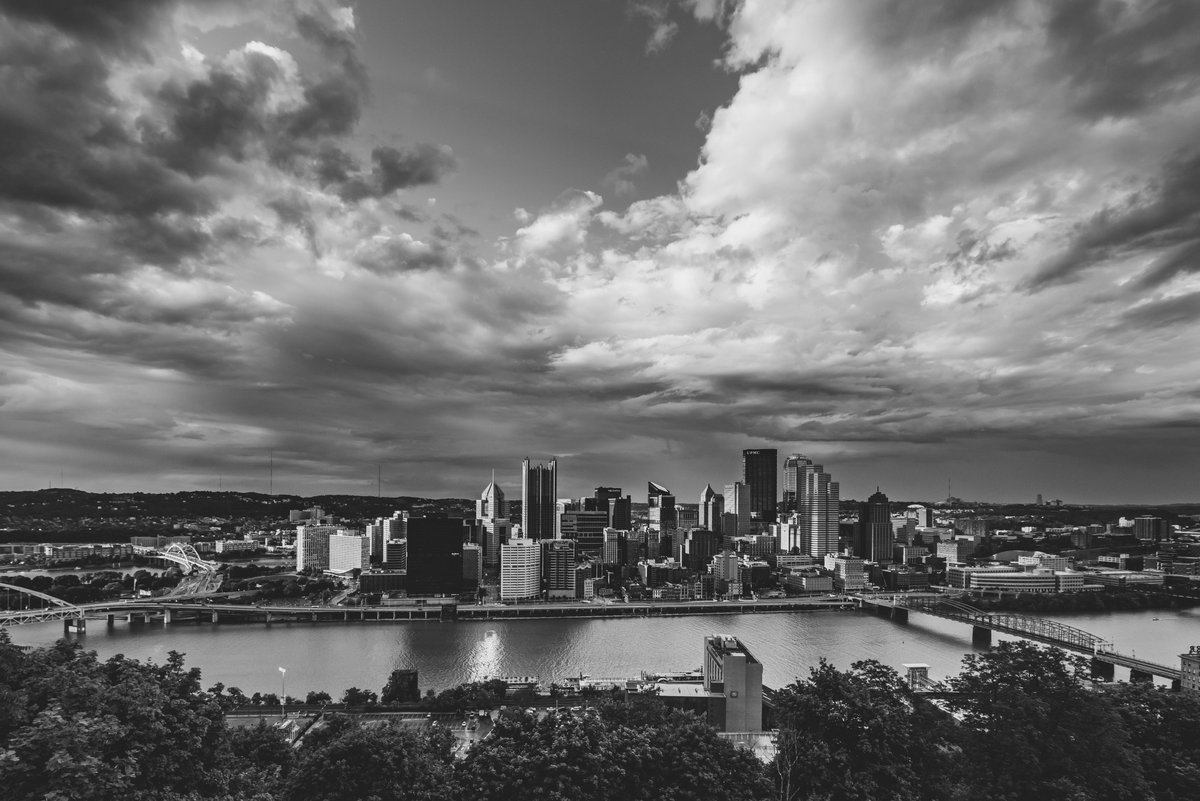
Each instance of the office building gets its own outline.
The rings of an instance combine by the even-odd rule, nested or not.
[[[936,543],[936,555],[940,558],[945,559],[948,564],[961,564],[969,561],[975,550],[976,545],[971,538],[958,538],[951,540]]]
[[[499,566],[501,545],[508,540],[511,534],[511,525],[508,515],[508,502],[502,489],[497,485],[493,474],[492,480],[476,502],[476,518],[481,528],[480,541],[484,566],[494,569]]]
[[[709,483],[700,495],[699,510],[699,527],[720,534],[724,509],[724,496],[715,492]]]
[[[826,562],[833,572],[833,582],[836,589],[843,592],[851,592],[864,589],[866,585],[864,573],[864,562],[862,558],[844,555],[832,556],[826,555]]]
[[[777,474],[778,454],[776,449],[748,449],[742,451],[743,463],[743,481],[749,489],[750,501],[750,517],[753,522],[768,523],[775,521],[778,492],[778,479]],[[749,532],[738,532],[742,535]]]
[[[483,573],[483,550],[481,546],[476,544],[464,544],[462,552],[463,574],[463,592],[476,591],[482,583]]]
[[[715,635],[704,638],[703,684],[705,691],[724,697],[724,719],[718,727],[721,731],[732,732],[762,731],[762,680],[763,666],[735,636]]]
[[[657,531],[673,529],[677,527],[675,513],[676,499],[669,489],[653,482],[648,482],[647,498],[649,522],[649,527]]]
[[[879,564],[891,563],[893,559],[894,531],[890,514],[889,498],[878,490],[859,506],[859,519],[856,529],[855,553],[867,561]]]
[[[557,515],[557,459],[551,459],[548,464],[533,466],[527,457],[522,464],[522,507],[521,514],[522,538],[537,540],[550,539],[556,537]]]
[[[321,570],[329,569],[329,538],[337,533],[337,527],[328,525],[301,525],[296,527],[296,571],[302,571],[311,567]]]
[[[748,486],[740,481],[725,486],[723,523],[721,533],[726,539],[751,533],[751,510],[750,491]]]
[[[814,464],[808,457],[798,456],[797,503],[801,528],[802,552],[819,559],[830,553],[836,552],[838,547],[838,535],[840,488],[823,469],[822,465]]]
[[[390,540],[384,544],[383,558],[381,564],[384,569],[391,571],[400,571],[407,570],[407,539],[401,539],[399,540]]]
[[[576,543],[569,539],[542,540],[541,569],[542,585],[545,589],[549,599],[576,598],[576,578],[575,574],[576,554]]]
[[[1189,692],[1200,693],[1200,645],[1191,645],[1187,653],[1180,655],[1181,663],[1181,671],[1180,690]]]
[[[576,545],[577,553],[582,556],[601,557],[605,529],[610,515],[608,511],[577,510],[564,512],[561,516],[560,525],[560,539],[573,540]]]
[[[698,572],[703,570],[711,561],[713,556],[720,551],[721,537],[708,529],[698,528],[688,532],[677,550],[680,556],[679,560],[687,569]]]
[[[328,545],[329,561],[328,571],[336,573],[347,574],[354,570],[362,571],[368,569],[370,565],[370,539],[363,534],[345,530],[341,530],[330,536]]]
[[[911,504],[906,509],[905,515],[916,520],[916,525],[920,527],[930,527],[933,523],[931,510],[923,505],[915,504]]]
[[[506,602],[539,599],[541,594],[541,542],[530,538],[514,538],[508,543],[501,546],[500,577],[500,600]]]
[[[622,494],[621,487],[596,487],[594,491],[594,511],[606,511],[608,515],[607,526],[621,530],[627,530],[632,527],[632,503],[631,496]]]
[[[805,460],[804,456],[800,454],[792,454],[784,459],[783,478],[783,509],[786,514],[798,511],[797,501],[798,497],[800,466]]]
[[[462,520],[458,518],[409,518],[407,525],[407,554],[408,592],[410,596],[431,595],[455,595],[461,592],[463,579],[462,554],[463,547],[462,534]]]
[[[1172,529],[1169,523],[1161,518],[1150,516],[1141,516],[1133,519],[1133,533],[1135,538],[1140,541],[1156,542],[1171,539]]]

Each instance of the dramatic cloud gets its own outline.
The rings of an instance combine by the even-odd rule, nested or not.
[[[315,0],[282,5],[13,2],[0,3],[0,407],[11,422],[0,440],[12,463],[43,470],[65,461],[106,486],[196,486],[216,473],[250,480],[269,449],[297,491],[373,488],[374,464],[388,464],[394,492],[464,495],[525,455],[563,455],[565,494],[599,484],[663,481],[682,496],[733,478],[739,449],[762,444],[818,456],[854,495],[880,485],[893,496],[939,498],[950,476],[959,495],[1120,500],[1180,499],[1193,490],[1181,465],[1198,456],[1195,342],[1200,341],[1200,9],[1189,3],[875,0],[860,2],[638,2],[614,13],[647,81],[685,80],[667,62],[705,24],[712,58],[738,77],[736,92],[714,111],[711,97],[686,110],[707,138],[674,191],[651,190],[665,163],[651,111],[595,91],[586,95],[647,124],[644,140],[535,109],[542,79],[513,53],[529,81],[502,98],[472,91],[469,65],[422,64],[410,75],[385,75],[387,31],[361,33],[355,10]],[[594,143],[595,157],[564,172],[545,197],[494,168],[511,156],[526,173],[548,168],[557,137]],[[428,109],[450,109],[444,137],[419,124]],[[465,182],[478,197],[450,205],[440,190]],[[461,133],[488,120],[484,146]]]

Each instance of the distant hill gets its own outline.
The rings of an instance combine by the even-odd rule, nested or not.
[[[96,493],[60,488],[31,491],[0,491],[0,519],[10,528],[24,521],[127,521],[131,519],[163,518],[174,519],[210,517],[228,519],[287,520],[289,510],[318,506],[334,516],[356,519],[389,516],[395,511],[408,511],[415,514],[448,514],[452,516],[473,515],[474,502],[466,499],[435,499],[406,496],[386,497],[344,495],[323,495],[307,497],[256,493],[198,491],[170,493]]]

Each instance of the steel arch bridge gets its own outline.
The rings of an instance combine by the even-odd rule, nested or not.
[[[971,624],[976,627],[989,629],[1093,655],[1114,652],[1113,643],[1083,630],[1048,619],[1006,612],[985,612],[956,599],[947,597],[931,598],[902,598],[897,599],[897,605],[943,618]]]
[[[49,602],[51,606],[35,609],[0,612],[0,626],[15,625],[23,623],[35,623],[83,618],[86,613],[83,609],[60,599],[31,589],[5,583],[0,583],[0,589],[12,591]]]
[[[198,553],[192,545],[188,544],[172,543],[162,550],[153,551],[153,555],[170,561],[187,569],[188,573],[199,571],[207,573],[215,573],[218,567],[216,563],[201,559]]]

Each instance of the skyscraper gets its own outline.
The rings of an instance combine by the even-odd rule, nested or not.
[[[856,528],[855,554],[868,561],[880,564],[887,564],[893,562],[894,529],[891,521],[889,499],[877,487],[877,492],[871,495],[867,501],[859,505],[859,521]]]
[[[653,482],[648,482],[648,494],[647,501],[648,505],[649,525],[651,529],[661,531],[676,528],[675,505],[676,499],[669,489]]]
[[[463,584],[463,524],[461,519],[451,518],[409,518],[407,533],[407,548],[408,592],[410,596],[456,594],[460,592]]]
[[[775,521],[778,486],[777,466],[778,454],[777,449],[743,449],[743,481],[749,487],[750,497],[750,513],[752,521],[768,523]]]
[[[819,559],[830,553],[837,552],[838,539],[840,487],[823,468],[804,456],[797,455],[797,504],[801,527],[802,551]]]
[[[527,457],[522,464],[522,537],[535,540],[554,538],[556,529],[557,489],[557,459],[551,459],[548,465],[533,466]]]
[[[723,523],[721,533],[726,539],[738,536],[744,536],[750,534],[751,507],[749,487],[742,482],[736,482],[725,486]]]
[[[724,497],[713,490],[711,484],[707,484],[705,490],[701,493],[699,505],[699,526],[717,534],[721,533],[722,519],[724,511]]]
[[[527,600],[540,598],[541,578],[541,546],[539,542],[528,538],[516,538],[501,546],[500,581],[500,598],[504,601]]]
[[[787,512],[793,512],[798,510],[797,504],[800,467],[805,458],[800,454],[793,453],[784,459],[784,467],[783,509]]]
[[[511,526],[508,517],[508,505],[504,493],[496,483],[494,473],[492,480],[476,502],[476,517],[483,529],[482,540],[484,564],[489,567],[499,566],[500,546],[509,540]]]

